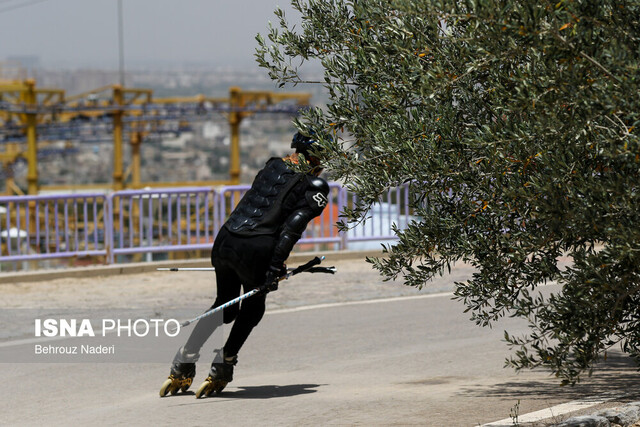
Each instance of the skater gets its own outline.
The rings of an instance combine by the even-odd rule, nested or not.
[[[272,157],[255,178],[251,188],[242,199],[219,231],[212,248],[211,261],[216,273],[217,297],[211,309],[217,307],[239,296],[243,286],[245,292],[258,288],[263,291],[223,311],[223,323],[234,322],[222,352],[222,358],[214,359],[208,377],[198,391],[196,397],[218,393],[233,379],[233,373],[239,351],[253,329],[262,319],[265,309],[266,294],[278,288],[278,278],[287,273],[285,262],[294,246],[310,221],[321,214],[328,201],[329,186],[319,175],[322,169],[318,159],[311,155],[310,149],[315,142],[313,138],[296,133],[290,146],[296,151],[284,159]],[[212,315],[198,322],[184,346],[179,349],[172,364],[169,378],[161,390],[161,397],[168,392],[187,391],[195,375],[195,363],[199,358],[199,351],[216,327],[216,321]],[[301,161],[300,152],[312,168],[309,174],[299,173],[289,168],[286,161],[297,163]]]

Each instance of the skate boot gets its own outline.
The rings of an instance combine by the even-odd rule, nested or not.
[[[215,392],[216,394],[220,394],[227,384],[232,381],[234,367],[237,362],[237,355],[233,356],[223,356],[223,362],[212,362],[210,373],[206,380],[200,386],[196,393],[196,398],[200,398],[205,396],[209,397]]]
[[[185,393],[192,384],[193,378],[195,377],[196,369],[195,363],[199,357],[199,353],[188,353],[182,346],[176,354],[172,363],[169,377],[163,384],[159,393],[161,398],[170,393],[174,395],[180,390]]]

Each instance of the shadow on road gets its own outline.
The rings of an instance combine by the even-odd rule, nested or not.
[[[609,355],[606,361],[600,361],[593,370],[593,374],[590,378],[585,374],[581,381],[574,386],[560,386],[560,380],[551,376],[541,381],[512,381],[489,385],[481,385],[474,387],[468,387],[459,392],[458,395],[470,397],[503,397],[507,398],[524,397],[531,399],[547,399],[552,396],[573,399],[583,399],[589,396],[601,396],[605,395],[618,396],[622,398],[635,400],[640,399],[640,374],[637,366],[633,359],[620,353]]]
[[[219,397],[229,398],[248,399],[265,399],[287,397],[311,393],[315,393],[320,385],[316,384],[295,384],[282,386],[274,385],[266,385],[258,386],[240,387],[236,390],[224,390]]]
[[[316,388],[322,386],[317,384],[295,384],[282,386],[274,385],[251,386],[245,387],[238,387],[238,389],[230,388],[226,389],[219,395],[214,394],[210,397],[206,397],[186,403],[182,403],[177,405],[171,405],[176,407],[183,406],[189,406],[207,401],[211,403],[216,402],[223,402],[229,399],[266,399],[288,397],[312,393],[316,393]],[[195,396],[194,392],[191,390],[185,393],[181,393],[174,396],[169,395],[163,398],[185,396]]]

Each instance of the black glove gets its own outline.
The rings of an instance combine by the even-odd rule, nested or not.
[[[264,283],[261,289],[266,293],[277,290],[280,277],[281,277],[287,274],[286,266],[284,264],[282,267],[270,266],[267,271]]]

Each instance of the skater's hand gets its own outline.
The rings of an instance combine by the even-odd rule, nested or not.
[[[279,270],[279,276],[277,277],[282,277],[286,275],[288,273],[286,264],[282,264],[282,265]]]
[[[278,288],[279,277],[286,275],[286,267],[283,265],[281,268],[273,266],[269,268],[266,274],[265,281],[262,288],[267,292],[276,291]]]

